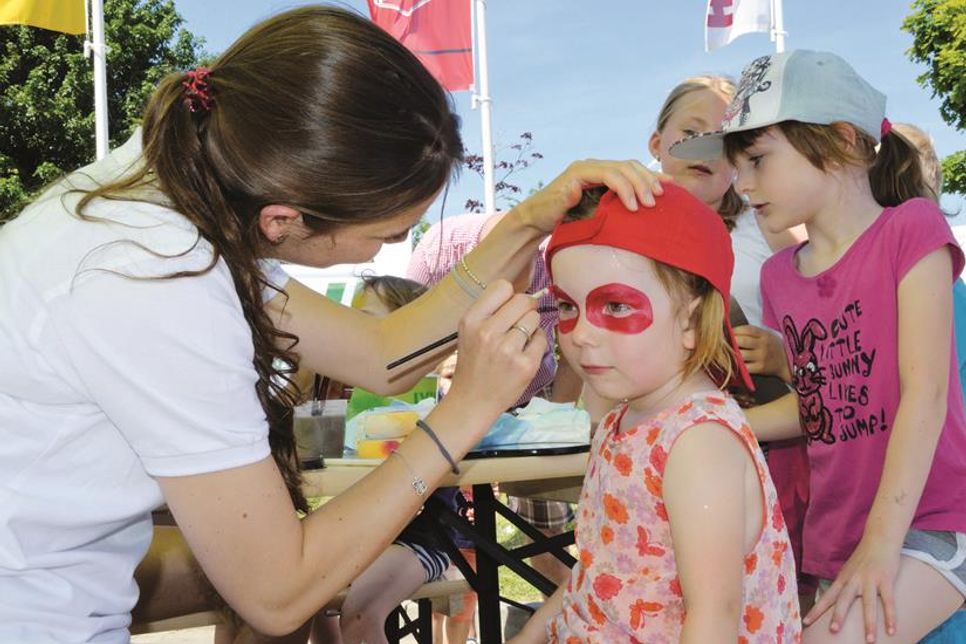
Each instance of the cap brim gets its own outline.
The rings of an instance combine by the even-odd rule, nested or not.
[[[718,131],[691,136],[671,145],[668,152],[674,157],[687,160],[707,160],[720,158],[725,153],[723,144],[725,133],[722,131]]]

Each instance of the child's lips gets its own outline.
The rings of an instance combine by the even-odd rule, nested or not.
[[[581,369],[586,373],[590,375],[599,375],[604,373],[610,370],[611,368],[607,366],[597,365],[586,365],[582,364]]]
[[[765,210],[769,205],[769,203],[751,203],[751,207],[756,210],[758,214],[763,215],[765,214]]]

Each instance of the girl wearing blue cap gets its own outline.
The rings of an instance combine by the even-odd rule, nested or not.
[[[723,151],[737,165],[737,185],[774,231],[804,223],[810,241],[780,252],[764,265],[762,279],[765,324],[783,332],[795,393],[748,414],[761,441],[806,435],[810,470],[810,504],[805,518],[803,570],[824,580],[820,599],[806,617],[805,642],[916,641],[962,606],[966,583],[966,423],[951,328],[951,287],[965,263],[948,225],[925,187],[914,147],[893,132],[884,115],[885,99],[838,56],[821,52],[797,51],[757,59],[744,69],[737,95],[728,108],[722,132],[680,142],[671,153],[688,158]],[[861,597],[861,609],[849,609]]]

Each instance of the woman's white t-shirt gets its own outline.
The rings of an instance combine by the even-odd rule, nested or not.
[[[86,222],[70,214],[79,197],[62,182],[0,231],[0,642],[128,641],[129,613],[139,596],[132,574],[152,540],[151,511],[163,503],[156,477],[193,475],[249,464],[269,456],[266,419],[256,394],[251,331],[243,315],[230,273],[222,259],[204,275],[174,279],[137,280],[207,266],[212,250],[188,220],[167,208],[142,202],[99,200],[89,210],[104,221]],[[140,159],[139,134],[102,161],[71,175],[66,181],[81,187],[116,177]],[[276,263],[266,268],[285,285]]]

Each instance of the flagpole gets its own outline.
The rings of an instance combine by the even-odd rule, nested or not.
[[[485,18],[486,0],[473,0],[475,4],[476,39],[478,60],[478,91],[472,95],[472,108],[480,107],[481,117],[481,130],[483,165],[484,193],[484,205],[486,214],[495,214],[495,190],[492,133],[492,117],[491,113],[492,101],[489,93]]]
[[[785,49],[784,41],[785,33],[783,25],[783,19],[782,0],[772,0],[772,12],[774,27],[773,33],[776,46],[776,53],[783,53]]]
[[[109,138],[107,104],[106,69],[106,56],[107,48],[104,41],[104,29],[103,0],[90,0],[91,16],[91,34],[92,41],[85,41],[84,45],[85,55],[93,57],[95,127],[96,159],[100,159],[108,154],[108,142]]]

